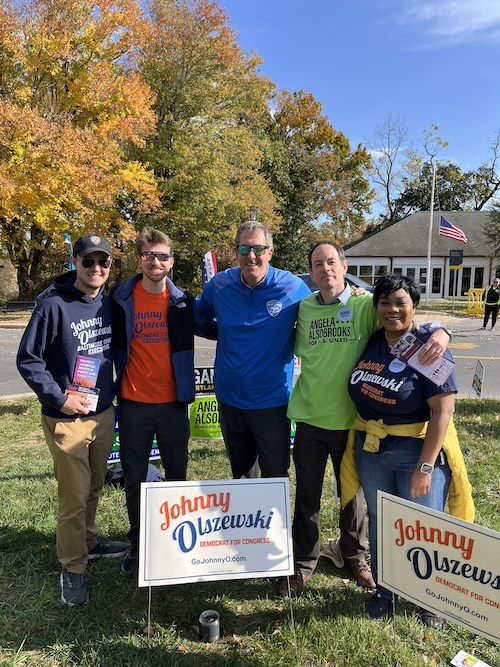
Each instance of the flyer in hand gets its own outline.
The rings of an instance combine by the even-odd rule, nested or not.
[[[424,343],[417,338],[414,334],[407,332],[391,347],[391,353],[432,381],[438,386],[442,386],[451,374],[454,368],[454,362],[449,359],[441,358],[433,363],[425,365],[420,362],[418,358],[420,350]]]
[[[100,390],[95,387],[99,370],[100,360],[95,358],[78,355],[73,378],[73,383],[68,385],[65,394],[76,394],[89,401],[90,405],[88,407],[89,411],[96,412],[98,400]]]

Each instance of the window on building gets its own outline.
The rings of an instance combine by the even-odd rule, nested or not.
[[[482,288],[484,283],[483,284],[484,278],[484,268],[482,267],[476,267],[474,277],[474,288]]]
[[[406,269],[406,276],[412,280],[415,280],[416,273],[416,269],[414,267],[410,267]]]
[[[372,265],[361,265],[359,271],[359,277],[367,282],[371,284],[373,283],[372,269]]]
[[[432,287],[431,285],[432,294],[441,294],[441,278],[442,272],[441,268],[433,268],[432,271]]]
[[[464,296],[471,287],[471,267],[464,267],[462,270],[462,281],[460,293]],[[454,276],[455,272],[452,270],[452,277]]]

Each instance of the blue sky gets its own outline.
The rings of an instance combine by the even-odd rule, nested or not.
[[[438,125],[438,135],[450,144],[439,159],[449,159],[465,170],[476,168],[488,159],[488,150],[500,127],[500,89],[498,71],[500,63],[500,0],[221,0],[244,51],[254,50],[265,60],[259,71],[269,76],[279,88],[310,91],[322,105],[334,128],[344,133],[353,147],[372,138],[376,129],[390,115],[405,119],[410,141],[417,142],[430,124]]]

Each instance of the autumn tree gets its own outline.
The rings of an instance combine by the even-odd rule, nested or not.
[[[134,45],[142,23],[139,5],[135,0],[92,0],[36,0],[23,4],[5,1],[0,6],[0,246],[9,256],[17,270],[20,299],[33,299],[36,293],[42,264],[46,252],[56,244],[62,249],[64,231],[75,237],[92,229],[107,234],[115,228],[123,237],[133,234],[133,226],[117,202],[132,198],[137,210],[148,210],[158,204],[154,176],[140,162],[128,160],[125,152],[128,144],[140,145],[154,127],[153,94],[133,68]]]
[[[275,108],[270,116],[267,132],[268,139],[267,156],[265,171],[278,201],[277,211],[282,217],[281,231],[275,238],[275,264],[296,273],[304,271],[307,266],[307,252],[313,241],[325,236],[342,244],[359,236],[364,228],[364,213],[368,211],[372,194],[365,174],[370,161],[367,152],[360,145],[352,152],[348,140],[342,133],[334,129],[326,116],[322,114],[321,105],[312,94],[301,91],[292,93],[284,90],[277,94]]]
[[[146,148],[136,152],[136,156],[153,167],[161,192],[162,208],[153,218],[156,225],[165,229],[174,240],[176,257],[176,280],[187,286],[196,280],[201,257],[209,249],[216,249],[219,268],[234,260],[232,249],[235,231],[250,206],[256,204],[271,224],[276,226],[275,197],[260,170],[263,157],[262,119],[267,117],[268,99],[273,88],[271,81],[256,71],[261,61],[255,54],[248,56],[242,53],[224,10],[217,3],[206,0],[148,0],[147,7],[150,29],[141,54],[140,70],[145,80],[155,93],[156,132],[148,138]]]

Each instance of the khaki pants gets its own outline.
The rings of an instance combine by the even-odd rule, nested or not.
[[[111,405],[107,410],[97,415],[91,415],[79,418],[53,418],[42,415],[42,426],[46,440],[54,462],[54,472],[58,485],[57,546],[57,556],[62,566],[71,572],[84,573],[86,568],[88,550],[95,546],[99,530],[95,523],[96,512],[101,490],[104,483],[109,453],[113,442],[114,420],[114,409]]]

